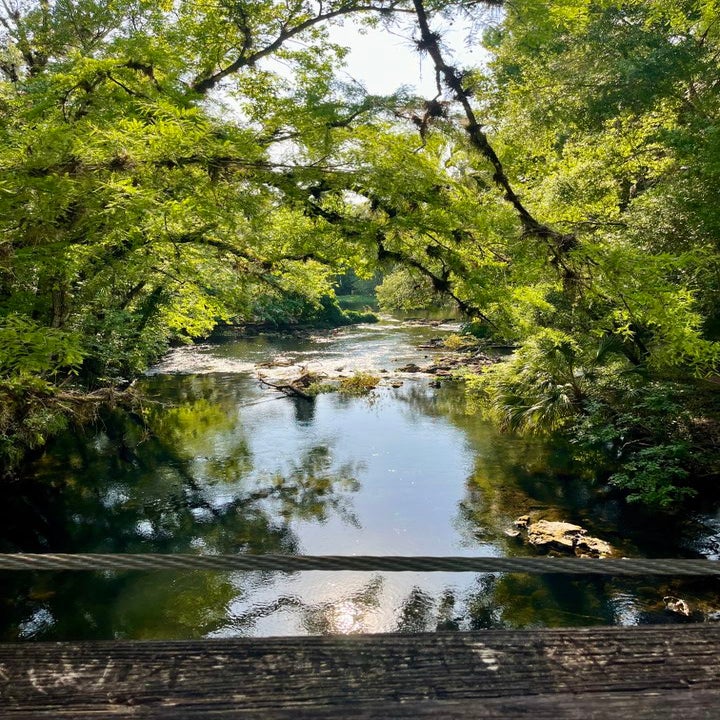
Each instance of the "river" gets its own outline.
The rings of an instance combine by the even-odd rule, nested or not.
[[[467,409],[461,387],[449,381],[436,388],[431,377],[397,370],[410,362],[431,363],[433,352],[417,346],[456,329],[452,324],[431,326],[385,318],[382,322],[300,337],[228,337],[206,344],[174,350],[139,383],[148,401],[139,413],[110,412],[82,432],[67,433],[53,442],[21,481],[0,490],[1,551],[366,554],[393,555],[532,555],[536,551],[508,533],[519,514],[578,523],[628,556],[719,557],[720,521],[715,509],[660,527],[597,490],[587,472],[571,465],[563,448],[502,434]],[[720,585],[713,580],[579,578],[509,574],[328,572],[122,572],[28,573],[4,573],[0,593],[0,640],[48,640],[211,637],[409,631],[690,621],[665,609],[663,596],[681,596],[695,609],[692,619],[706,621],[720,608]],[[289,397],[257,382],[258,371],[272,381],[294,376],[304,369],[340,376],[369,369],[384,378],[378,388],[365,398],[322,393],[313,402]]]

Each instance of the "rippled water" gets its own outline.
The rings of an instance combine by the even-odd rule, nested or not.
[[[453,326],[428,327],[385,320],[382,324],[354,327],[306,338],[259,336],[175,350],[142,381],[150,399],[142,416],[115,412],[84,433],[63,436],[34,465],[26,481],[2,490],[3,551],[190,552],[207,553],[268,552],[320,554],[495,555],[533,554],[530,548],[504,534],[517,516],[528,512],[581,524],[628,555],[717,554],[718,522],[709,516],[655,531],[597,492],[568,465],[561,449],[498,434],[477,416],[466,414],[462,391],[450,384],[434,389],[428,377],[396,371],[409,362],[431,363],[433,352],[416,348],[430,337],[451,331]],[[718,605],[717,584],[666,579],[624,580],[453,573],[269,573],[7,573],[2,577],[0,636],[6,639],[185,638],[209,636],[398,631],[679,621],[663,609],[662,595],[681,594],[698,608],[695,619],[702,619]],[[287,397],[257,382],[257,371],[272,379],[291,378],[304,369],[341,377],[357,369],[377,371],[385,380],[370,396],[356,399],[328,393],[311,402]]]

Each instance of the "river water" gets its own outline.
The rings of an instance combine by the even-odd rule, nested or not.
[[[501,434],[467,409],[461,387],[447,382],[437,389],[429,376],[397,371],[409,362],[430,363],[434,353],[416,346],[455,329],[451,324],[430,327],[386,318],[383,322],[300,338],[273,336],[227,339],[173,351],[140,383],[149,400],[139,414],[107,413],[92,427],[60,437],[32,467],[25,479],[0,491],[1,551],[365,554],[392,555],[533,555],[536,551],[506,534],[519,515],[575,522],[629,556],[719,557],[720,523],[715,510],[658,526],[594,489],[588,472],[570,464],[562,448]],[[482,628],[709,621],[720,607],[720,586],[713,580],[579,578],[506,574],[328,572],[221,572],[22,573],[0,575],[0,639],[56,640],[208,637],[471,629]],[[273,383],[307,370],[338,376],[369,369],[384,379],[368,397],[321,394],[312,402],[286,396],[257,381],[258,371]],[[695,612],[690,619],[666,611],[665,595],[683,596]]]

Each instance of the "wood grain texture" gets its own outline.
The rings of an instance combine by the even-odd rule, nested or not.
[[[497,718],[501,717],[566,718],[614,718],[631,711],[634,720],[648,718],[720,718],[720,628],[712,625],[680,626],[359,636],[240,639],[181,642],[157,642],[0,644],[0,719],[13,720],[32,718],[336,718]]]

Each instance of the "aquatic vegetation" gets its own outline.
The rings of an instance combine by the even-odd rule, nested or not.
[[[364,372],[360,371],[355,373],[349,377],[341,379],[339,388],[339,392],[346,395],[355,396],[361,396],[369,393],[380,383],[380,377],[368,372]]]

